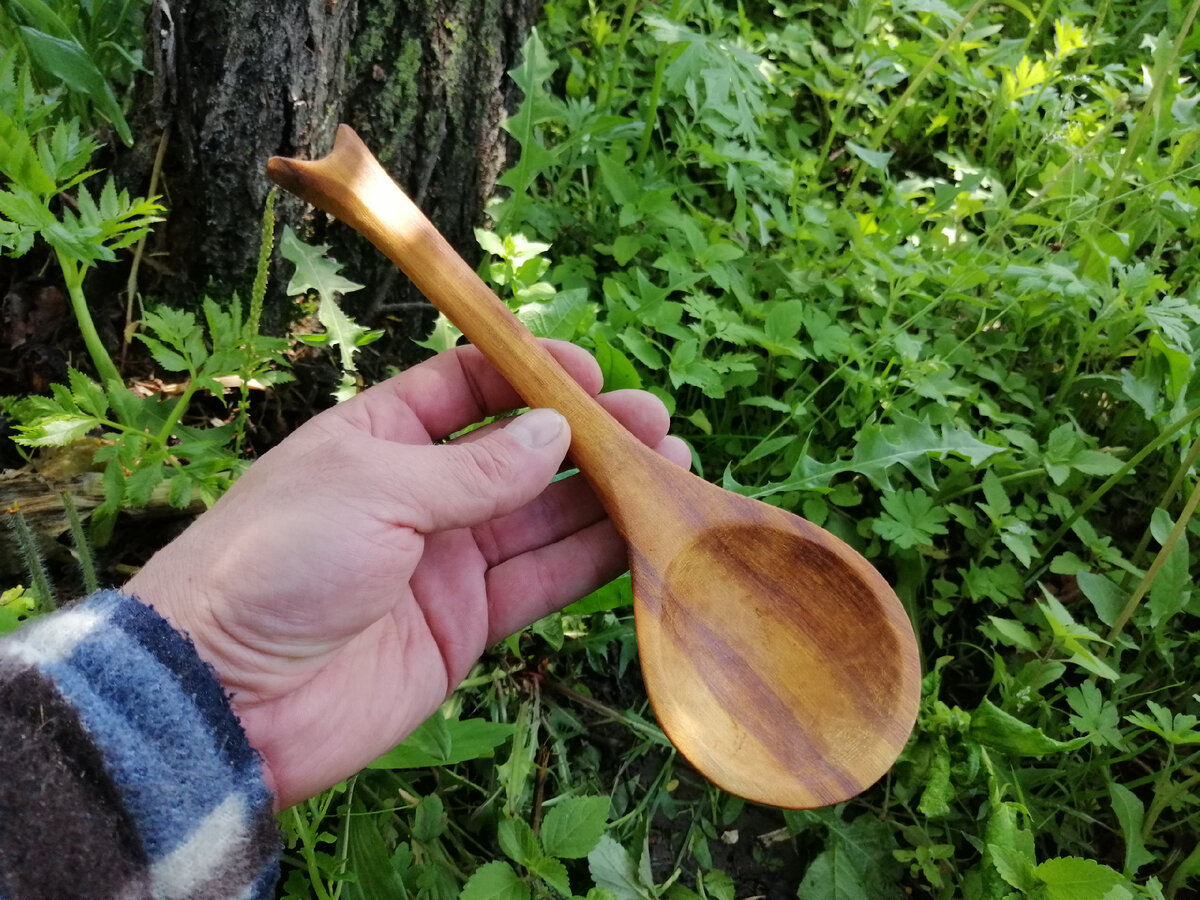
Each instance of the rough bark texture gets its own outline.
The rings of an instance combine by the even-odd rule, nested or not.
[[[136,146],[105,163],[132,192],[162,194],[168,213],[143,254],[138,286],[142,295],[180,306],[211,288],[215,299],[249,291],[257,257],[264,201],[270,188],[264,169],[269,155],[319,156],[328,151],[338,122],[350,122],[463,255],[473,259],[478,251],[471,231],[482,219],[483,205],[505,163],[505,136],[499,127],[509,100],[505,72],[514,66],[541,0],[152,0],[146,59],[154,74],[141,84],[131,117]],[[346,309],[368,327],[385,327],[390,336],[368,348],[361,365],[369,382],[423,354],[410,340],[426,333],[434,313],[380,255],[344,227],[307,213],[297,199],[280,197],[278,219],[319,242],[331,244],[347,275],[368,287],[345,298]],[[56,480],[23,468],[0,479],[0,514],[14,504],[25,509],[49,559],[56,560],[64,524],[60,491],[71,491],[84,513],[95,505],[96,478]],[[95,270],[88,285],[98,323],[111,348],[120,342],[125,271],[112,265]],[[267,327],[284,330],[297,314],[283,293],[286,266],[278,264],[267,312]],[[329,402],[328,384],[296,384],[289,404],[300,417]],[[0,523],[0,573],[21,572],[23,566],[7,528]],[[276,409],[280,426],[263,429],[266,444],[287,431],[286,414]],[[17,317],[11,308],[4,327],[33,328],[35,316]],[[48,296],[40,283],[29,283],[29,310],[43,310],[31,298]],[[320,361],[316,377],[336,381],[335,363]],[[57,346],[49,326],[43,344]],[[0,375],[17,368],[5,359]],[[21,461],[0,458],[0,469]]]
[[[156,0],[148,50],[157,71],[138,107],[139,156],[122,165],[128,180],[148,184],[157,134],[168,133],[159,187],[169,206],[169,219],[156,235],[158,258],[171,283],[144,285],[152,293],[202,291],[210,280],[244,292],[252,277],[262,208],[269,185],[262,171],[269,155],[319,156],[328,150],[337,123],[350,122],[458,249],[471,258],[477,253],[471,231],[481,219],[483,204],[505,162],[505,141],[500,126],[508,99],[505,72],[514,65],[540,0],[308,0]],[[411,305],[418,298],[374,252],[317,216],[304,224],[299,202],[281,197],[280,219],[333,247],[349,275],[368,287],[347,299],[349,310],[371,326],[395,311],[409,312],[399,330],[410,336],[428,324],[429,316]],[[277,306],[267,314],[277,327],[287,322],[288,309]]]

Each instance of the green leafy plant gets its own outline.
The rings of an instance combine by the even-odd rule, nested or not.
[[[163,307],[143,315],[143,331],[137,335],[161,369],[187,376],[180,394],[170,400],[135,396],[118,383],[110,382],[107,390],[78,371],[70,370],[68,385],[54,385],[49,397],[29,396],[5,404],[17,424],[17,443],[30,447],[60,447],[98,431],[103,445],[95,453],[96,463],[104,465],[105,500],[91,515],[94,537],[103,544],[120,509],[146,505],[161,487],[169,504],[185,508],[195,497],[210,505],[228,487],[247,463],[232,452],[239,433],[237,420],[213,427],[184,425],[184,418],[198,392],[207,391],[219,396],[229,388],[253,381],[264,388],[292,377],[278,368],[289,345],[285,339],[266,337],[248,327],[236,297],[225,310],[207,297],[204,303],[206,328],[199,324],[194,313]]]
[[[317,295],[316,315],[325,332],[317,334],[298,334],[297,338],[305,343],[316,346],[327,346],[337,349],[342,378],[334,393],[336,399],[345,399],[357,392],[359,384],[355,355],[358,349],[382,337],[383,331],[367,329],[359,325],[342,310],[338,302],[338,296],[364,287],[340,275],[341,265],[327,256],[328,245],[312,246],[301,241],[289,227],[285,227],[280,243],[280,252],[295,268],[286,291],[292,295],[306,295],[311,292]]]
[[[11,630],[24,619],[55,608],[55,598],[43,556],[34,534],[20,508],[15,506],[4,512],[5,524],[12,536],[25,565],[30,585],[27,589],[20,586],[4,592],[3,599],[4,610],[1,614],[5,632]]]
[[[146,0],[122,0],[118,2],[54,2],[50,0],[11,0],[0,8],[0,37],[4,46],[18,48],[37,78],[44,92],[59,91],[69,108],[68,115],[90,125],[93,111],[109,122],[125,144],[132,144],[133,138],[124,115],[121,94],[130,82],[134,73],[144,71],[139,46],[144,27]]]
[[[1200,878],[1197,716],[1196,463],[1200,448],[1200,246],[1195,32],[1199,4],[910,2],[601,3],[553,0],[512,76],[524,99],[505,125],[518,151],[479,234],[483,274],[536,334],[576,341],[595,351],[609,387],[644,386],[664,398],[705,477],[805,515],[861,549],[896,587],[919,635],[926,673],[919,721],[904,755],[878,788],[832,811],[759,811],[700,782],[675,756],[638,689],[628,580],[621,580],[493,649],[439,714],[362,774],[285,814],[287,897],[731,899],[782,887],[799,898],[1185,898]],[[258,334],[274,222],[268,210],[259,274],[248,307],[206,301],[199,315],[162,306],[145,313],[138,338],[158,368],[181,375],[176,395],[138,398],[127,391],[98,337],[83,288],[86,273],[141,237],[160,213],[155,203],[89,183],[97,115],[127,139],[119,95],[139,60],[124,37],[141,4],[63,4],[24,0],[0,10],[0,248],[12,256],[48,248],[60,268],[99,382],[76,371],[49,396],[6,403],[26,447],[100,437],[106,501],[93,519],[101,538],[118,510],[157,495],[176,503],[216,497],[242,469],[251,386],[279,383],[286,342]],[[310,296],[322,333],[301,339],[336,350],[344,398],[359,387],[357,351],[375,337],[344,314],[338,296],[358,288],[325,253],[284,233],[280,253],[296,267],[288,292]],[[37,587],[4,592],[0,629],[37,610]],[[229,397],[221,426],[205,427],[192,414],[201,395]],[[445,350],[461,336],[442,319],[425,346]]]
[[[98,434],[101,442],[94,459],[103,469],[104,500],[90,515],[94,539],[105,542],[120,509],[146,505],[158,491],[172,506],[185,507],[195,498],[211,505],[245,467],[240,451],[246,426],[248,387],[266,388],[290,380],[291,375],[281,370],[290,342],[260,333],[260,320],[274,221],[269,207],[264,221],[263,252],[247,315],[236,295],[224,309],[208,297],[203,302],[204,325],[200,324],[195,313],[164,306],[144,313],[137,339],[146,346],[153,360],[165,371],[185,375],[181,391],[171,399],[155,396],[137,397],[127,389],[94,330],[82,291],[83,253],[111,256],[111,247],[90,250],[84,235],[97,239],[97,232],[78,233],[66,250],[54,245],[93,360],[104,377],[103,385],[72,368],[66,385],[52,385],[50,396],[30,396],[6,401],[5,408],[16,424],[16,442],[27,447],[62,447],[91,434]],[[203,391],[218,396],[237,388],[241,397],[231,421],[215,427],[197,427],[184,422],[195,397]]]
[[[0,172],[8,182],[0,189],[0,250],[11,256],[25,255],[39,238],[52,249],[59,266],[70,302],[90,357],[103,382],[121,382],[121,378],[97,332],[84,292],[84,276],[96,263],[116,260],[116,251],[136,243],[158,219],[161,207],[152,200],[133,199],[109,178],[96,197],[82,183],[97,173],[87,167],[99,144],[82,132],[78,118],[59,118],[56,101],[39,103],[25,74],[10,53],[0,56]]]
[[[1200,136],[1194,84],[1196,2],[1152,10],[1137,4],[811,3],[602,4],[551,2],[512,77],[525,97],[505,126],[521,150],[491,207],[482,272],[533,329],[593,347],[611,385],[645,385],[665,398],[702,471],[733,489],[797,511],[860,548],[895,585],[918,630],[927,675],[916,732],[892,774],[860,800],[830,811],[776,814],[781,851],[801,868],[784,887],[801,898],[1182,898],[1196,884],[1197,750],[1195,539],[1200,254],[1196,252]],[[486,895],[520,898],[592,890],[598,898],[741,896],[713,852],[746,812],[737,801],[693,783],[663,745],[637,692],[598,701],[632,659],[633,631],[618,586],[509,643],[472,677],[460,703],[519,728],[499,772],[454,766],[433,770],[448,820],[449,880]],[[605,864],[536,870],[551,854],[539,825],[544,797],[608,796]],[[607,768],[597,760],[597,723],[611,728],[622,762]],[[773,855],[758,845],[744,857],[769,872]],[[439,348],[458,339],[442,322]],[[404,829],[402,814],[379,827]]]
[[[24,621],[35,615],[38,609],[38,602],[35,596],[21,584],[0,592],[0,634],[6,634],[14,630]]]

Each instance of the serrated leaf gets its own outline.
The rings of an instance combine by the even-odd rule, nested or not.
[[[542,858],[533,861],[528,867],[530,872],[543,880],[557,892],[564,897],[570,898],[572,895],[569,876],[565,865],[560,860],[549,858]]]
[[[185,474],[174,475],[169,481],[168,504],[174,508],[181,509],[185,508],[190,504],[193,492],[192,480]]]
[[[357,371],[354,355],[360,340],[367,332],[366,328],[358,324],[342,311],[335,300],[322,297],[319,303],[317,317],[326,330],[331,343],[337,347],[340,353],[342,370],[347,373]]]
[[[584,858],[595,848],[604,832],[607,821],[610,802],[607,797],[567,797],[549,809],[542,825],[541,834],[545,854],[564,859]]]
[[[148,505],[155,488],[164,480],[166,474],[163,450],[140,459],[138,465],[126,479],[124,504],[136,508]]]
[[[341,884],[342,896],[347,900],[394,900],[405,895],[405,890],[398,873],[394,867],[381,833],[379,817],[371,814],[356,796],[351,807],[351,813],[346,820],[345,842],[344,846],[348,868],[356,877]]]
[[[458,900],[529,900],[531,891],[507,862],[497,861],[480,866],[464,886]]]
[[[280,241],[280,254],[295,266],[295,271],[286,288],[289,294],[295,296],[314,291],[323,299],[361,289],[363,285],[351,281],[340,274],[341,264],[325,256],[329,245],[309,245],[300,240],[290,226],[285,226]]]
[[[541,40],[538,31],[533,28],[522,49],[522,63],[508,73],[524,96],[515,114],[507,119],[502,126],[520,146],[520,154],[516,164],[508,169],[498,180],[499,184],[512,190],[512,196],[497,207],[496,216],[498,224],[506,215],[515,218],[530,189],[540,174],[555,161],[556,154],[546,147],[539,132],[539,125],[558,115],[560,104],[544,86],[557,67]]]
[[[21,124],[4,113],[0,111],[0,170],[16,187],[29,192],[39,199],[47,197],[57,190],[57,181],[46,168],[30,134]]]
[[[841,844],[834,842],[829,848],[821,852],[807,868],[796,893],[797,900],[869,900],[870,896],[864,883],[863,876]]]
[[[23,446],[40,447],[63,446],[82,437],[101,424],[95,417],[65,414],[44,417],[32,425],[21,425],[16,428],[20,435],[14,440]]]
[[[1113,894],[1114,889],[1126,884],[1125,879],[1118,872],[1093,860],[1074,857],[1062,857],[1047,860],[1036,867],[1033,872],[1042,883],[1047,900],[1123,900],[1134,896],[1131,891]]]
[[[162,340],[182,352],[188,352],[190,348],[204,352],[203,345],[195,343],[202,339],[201,329],[193,312],[163,306],[144,313],[142,319],[144,325],[151,330]]]
[[[942,523],[949,521],[949,515],[942,507],[934,505],[934,500],[924,490],[912,490],[903,489],[883,496],[880,501],[885,512],[872,522],[872,529],[883,538],[904,549],[930,545],[936,535],[946,534],[947,530]]]
[[[528,867],[532,862],[540,859],[543,855],[538,837],[527,822],[519,818],[502,818],[497,827],[497,838],[503,852],[512,860],[520,865]]]
[[[1033,833],[1019,826],[1021,811],[1017,804],[1010,802],[999,802],[993,806],[986,825],[985,836],[987,851],[985,858],[1005,883],[1024,892],[1032,891],[1036,886],[1033,870],[1036,860]]]
[[[325,256],[328,245],[311,246],[301,241],[290,227],[285,226],[280,242],[280,253],[295,266],[295,271],[287,286],[287,293],[294,295],[315,291],[319,297],[317,318],[325,329],[330,343],[338,347],[342,370],[347,373],[357,371],[354,355],[359,343],[369,332],[344,313],[337,302],[338,295],[361,289],[363,285],[351,281],[340,274],[341,265]]]
[[[81,411],[100,418],[104,417],[109,407],[109,401],[102,387],[77,370],[69,368],[68,375],[68,381],[73,399]]]
[[[119,421],[125,424],[143,423],[153,416],[153,412],[162,406],[155,397],[139,397],[127,388],[124,383],[114,380],[108,380],[104,385],[110,404]]]
[[[442,835],[446,831],[447,822],[443,802],[435,793],[421,798],[416,807],[413,818],[412,831],[414,839],[423,842],[430,842]]]
[[[516,728],[512,724],[498,723],[478,718],[461,720],[447,719],[439,712],[412,733],[404,742],[369,765],[372,769],[402,769],[454,764],[474,759],[491,757],[496,749],[510,738]]]
[[[894,870],[897,865],[893,856],[896,845],[895,837],[884,822],[870,815],[860,815],[849,821],[842,820],[839,810],[831,809],[814,814],[829,830],[826,848],[808,868],[797,892],[797,900],[900,900],[901,892],[897,886]]]
[[[170,372],[189,372],[189,362],[182,355],[166,346],[160,341],[146,334],[139,332],[133,336],[147,346],[154,361],[162,368]]]
[[[1032,890],[1036,885],[1033,875],[1033,861],[1018,849],[990,842],[987,846],[990,862],[1002,879],[1010,886],[1025,890]]]
[[[585,288],[557,292],[549,301],[525,303],[516,310],[516,315],[536,337],[566,340],[574,340],[583,330],[591,310],[588,301],[588,292]]]
[[[59,182],[59,191],[68,190],[99,170],[85,171],[85,167],[100,145],[89,136],[82,134],[78,120],[72,120],[56,123],[47,142],[44,134],[39,136],[37,151],[44,170],[54,181]]]
[[[610,836],[604,835],[593,850],[588,855],[588,866],[594,882],[597,887],[611,892],[617,900],[652,900],[651,886],[643,881],[638,867],[623,846]]]
[[[1055,740],[1049,737],[1040,729],[1020,720],[996,706],[985,698],[971,715],[970,736],[979,743],[1011,755],[1040,757],[1049,753],[1070,751],[1087,743],[1087,738],[1080,738],[1065,742]]]
[[[896,465],[905,468],[926,486],[932,487],[934,481],[930,465],[930,460],[941,460],[952,454],[961,457],[977,467],[1004,448],[982,442],[965,429],[949,426],[935,427],[926,420],[897,415],[894,424],[870,425],[860,430],[852,459],[823,463],[803,454],[798,460],[790,478],[785,482],[769,485],[752,495],[759,498],[786,491],[820,489],[826,487],[838,474],[855,473],[864,475],[877,487],[885,491],[895,490],[890,473]]]

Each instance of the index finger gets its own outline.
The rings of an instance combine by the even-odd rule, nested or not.
[[[482,420],[526,405],[511,386],[474,346],[466,345],[443,352],[364,392],[335,409],[375,437],[397,441],[412,441],[422,431],[430,440],[437,441]],[[602,385],[602,376],[598,364],[586,350],[564,341],[543,339],[543,343],[568,374],[590,394],[598,393]]]

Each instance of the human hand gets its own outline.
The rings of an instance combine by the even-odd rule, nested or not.
[[[550,484],[569,446],[569,428],[558,413],[540,409],[440,445],[434,443],[482,419],[522,406],[514,391],[474,348],[464,346],[440,355],[315,417],[259,460],[217,504],[149,562],[125,587],[189,635],[225,687],[250,742],[264,758],[266,780],[284,809],[347,777],[401,741],[442,703],[487,646],[602,585],[625,569],[625,548],[584,479],[575,477]],[[600,402],[644,442],[684,467],[691,456],[681,440],[667,435],[668,416],[660,401],[641,390],[599,395]],[[588,353],[567,343],[546,342],[560,363],[589,393],[599,392],[601,375]]]

